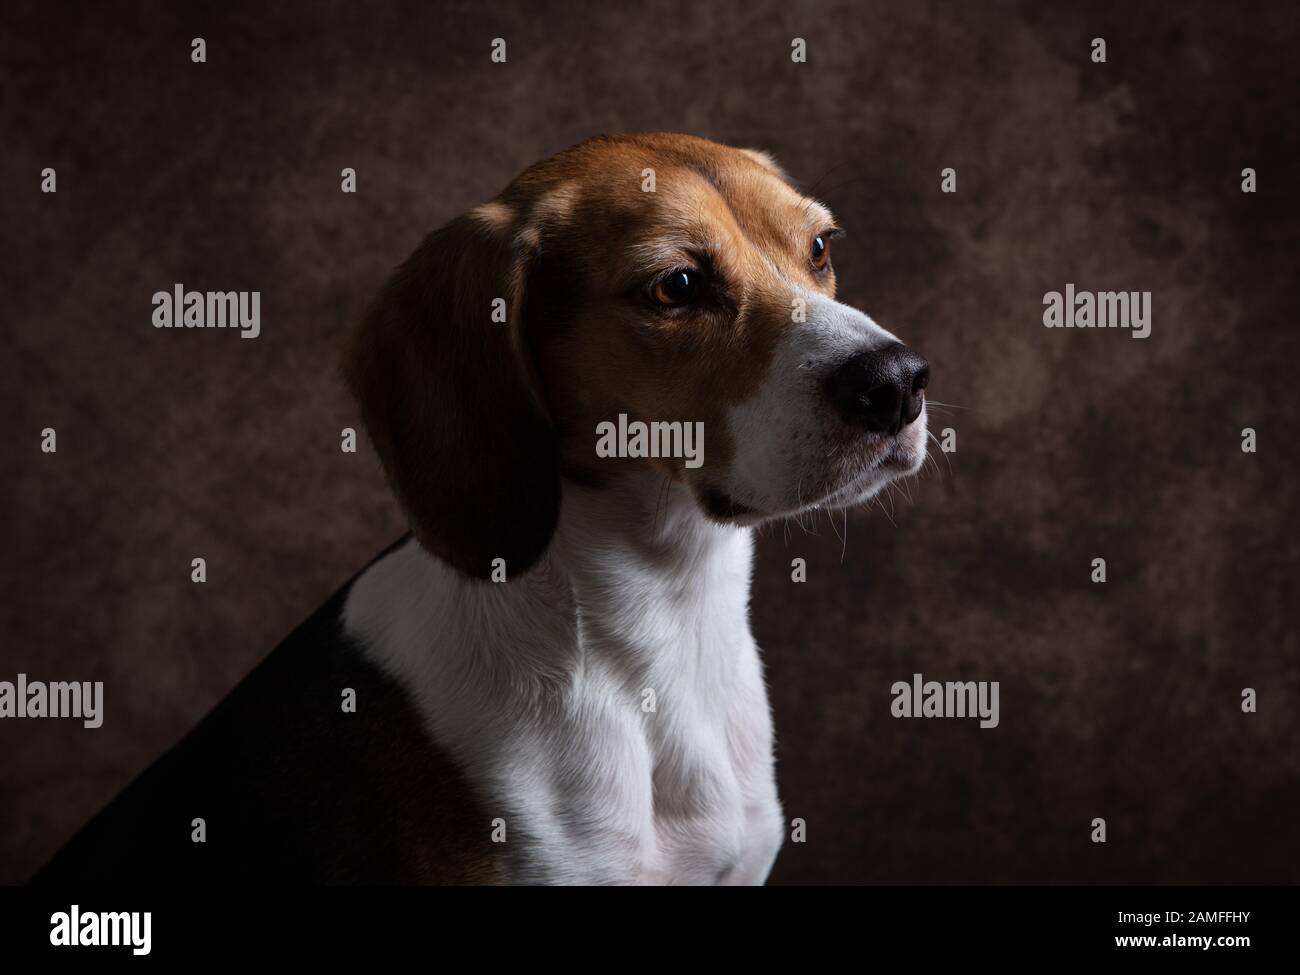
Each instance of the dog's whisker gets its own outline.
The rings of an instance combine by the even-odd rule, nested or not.
[[[849,164],[850,160],[844,160],[834,164],[826,170],[823,173],[804,193],[807,199],[804,205],[805,210],[812,205],[813,201],[822,182],[834,172]]]
[[[924,470],[933,473],[936,478],[942,476],[942,470],[939,465],[939,462],[934,458],[933,454],[927,451],[924,464]]]
[[[881,500],[879,494],[871,501],[879,506],[883,514],[893,527],[897,528],[896,522],[888,510],[886,510],[882,501]]]
[[[834,525],[833,512],[829,509],[825,509],[828,519],[834,533],[843,543],[844,539],[835,523]],[[842,555],[841,562],[843,557]]]
[[[932,432],[927,429],[927,435],[938,447],[948,467],[949,476],[952,474],[951,462],[946,451],[943,450],[943,444]],[[927,450],[927,457],[931,456]],[[937,469],[937,461],[936,466]]]
[[[671,486],[671,479],[669,475],[665,475],[663,483],[660,487],[657,496],[657,500],[651,528],[652,534],[657,534],[659,527],[659,517],[662,509],[666,519],[666,503]]]

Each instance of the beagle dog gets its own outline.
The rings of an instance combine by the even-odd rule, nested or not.
[[[772,725],[760,657],[747,620],[754,526],[813,508],[856,506],[923,464],[927,362],[861,312],[836,301],[830,241],[841,232],[827,207],[797,191],[770,156],[678,134],[595,137],[527,169],[502,194],[430,234],[395,273],[347,347],[343,371],[412,533],[376,559],[270,656],[215,711],[81,832],[37,878],[50,882],[109,876],[345,882],[759,884],[766,880],[786,833],[774,775]],[[701,424],[707,448],[700,463],[645,450],[597,451],[598,431],[618,422]]]

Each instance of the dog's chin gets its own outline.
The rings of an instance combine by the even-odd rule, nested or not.
[[[739,501],[729,493],[717,488],[707,488],[696,495],[696,500],[701,510],[709,520],[719,524],[737,527],[745,527],[759,524],[773,516]]]
[[[913,475],[919,471],[925,461],[924,433],[911,443],[893,439],[877,460],[823,500],[810,507],[818,508],[841,509],[863,505],[886,487],[891,482]]]

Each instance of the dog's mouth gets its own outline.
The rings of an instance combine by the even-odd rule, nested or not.
[[[864,452],[856,470],[851,472],[841,485],[818,504],[823,507],[842,508],[864,503],[891,482],[918,472],[923,464],[926,456],[926,433],[923,423],[919,426],[910,425],[902,431],[877,442]]]
[[[917,473],[926,458],[924,429],[909,427],[898,434],[883,437],[871,436],[858,442],[855,449],[833,452],[833,462],[822,464],[813,474],[800,477],[789,501],[762,508],[740,500],[728,490],[715,484],[703,487],[697,493],[697,503],[709,518],[720,523],[735,526],[754,525],[772,518],[791,517],[814,509],[841,509],[863,504],[892,481]]]
[[[747,524],[765,517],[762,513],[753,508],[738,501],[730,495],[720,489],[711,487],[704,490],[699,497],[699,503],[707,514],[715,520],[728,524]]]
[[[889,483],[913,473],[918,465],[895,446],[891,445],[870,467],[837,488],[822,500],[815,503],[812,507],[834,509],[853,507],[865,503]]]

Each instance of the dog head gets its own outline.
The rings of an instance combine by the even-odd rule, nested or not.
[[[740,525],[790,515],[815,505],[841,507],[864,502],[893,478],[917,471],[926,455],[926,362],[861,312],[836,301],[830,242],[841,232],[826,207],[796,191],[769,156],[686,136],[659,134],[591,139],[527,169],[503,193],[428,236],[394,275],[356,334],[344,368],[382,462],[421,544],[465,573],[485,577],[500,557],[514,574],[530,567],[544,553],[557,521],[562,477],[597,486],[631,466],[649,469],[686,484],[707,518]],[[667,431],[670,423],[704,431],[707,451],[695,459],[633,449],[613,458],[597,452],[598,432],[621,419]]]

